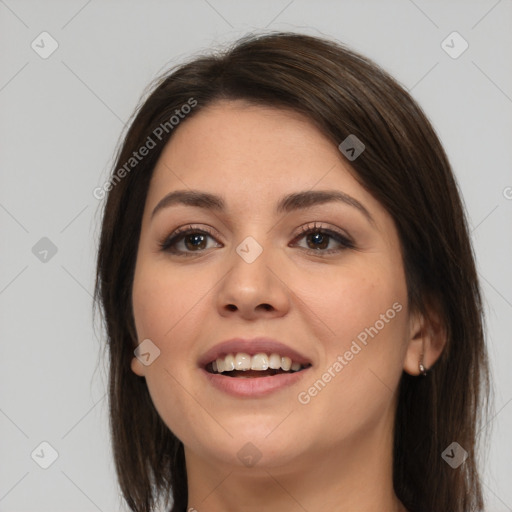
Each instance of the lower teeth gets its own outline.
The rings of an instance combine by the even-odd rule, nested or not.
[[[292,369],[286,371],[281,368],[279,369],[273,369],[269,368],[266,370],[238,370],[226,371],[222,372],[214,371],[210,363],[206,368],[209,373],[231,377],[238,378],[253,378],[269,376],[273,376],[279,374],[292,374],[307,368],[311,366],[310,364],[303,366],[298,370],[290,370]]]
[[[272,376],[277,374],[290,373],[296,373],[291,371],[285,371],[281,369],[277,370],[273,369],[267,369],[269,370],[261,371],[254,370],[242,371],[236,370],[225,372],[219,374],[230,377],[239,378],[255,378],[268,376]]]

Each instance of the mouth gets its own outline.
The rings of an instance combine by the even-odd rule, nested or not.
[[[291,346],[270,338],[259,337],[251,339],[235,338],[220,343],[212,347],[198,359],[198,366],[205,380],[204,382],[220,392],[239,398],[262,398],[299,384],[312,369],[313,360],[302,354]]]
[[[221,375],[227,377],[243,379],[269,377],[277,375],[298,373],[310,367],[311,363],[302,363],[297,361],[293,361],[290,357],[281,355],[277,353],[259,353],[252,355],[243,352],[239,353],[232,353],[220,356],[206,364],[204,368],[208,373]]]

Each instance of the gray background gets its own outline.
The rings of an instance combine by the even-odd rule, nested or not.
[[[170,65],[253,30],[289,30],[336,38],[375,60],[397,78],[423,106],[443,142],[459,182],[467,208],[486,303],[489,348],[495,383],[495,411],[484,479],[490,512],[512,511],[512,385],[510,332],[512,327],[512,228],[512,1],[315,1],[298,0],[239,2],[225,0],[157,1],[44,1],[0,0],[0,40],[2,55],[0,74],[0,126],[1,158],[0,219],[2,230],[0,261],[1,368],[0,381],[0,511],[122,511],[109,445],[105,367],[99,363],[102,329],[92,321],[91,306],[100,203],[91,192],[106,181],[120,132],[149,82]],[[455,30],[469,43],[469,48],[455,60],[442,49],[441,42]],[[51,42],[38,36],[46,30],[60,46],[45,60],[30,47],[33,41],[48,50]],[[46,470],[39,465],[51,462],[51,449],[40,443],[47,441],[59,456]],[[47,237],[58,251],[43,253],[48,244]]]

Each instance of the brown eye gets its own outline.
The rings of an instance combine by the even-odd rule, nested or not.
[[[328,254],[340,252],[346,249],[355,247],[354,243],[346,236],[341,233],[325,228],[318,227],[316,224],[312,227],[306,226],[295,240],[299,240],[305,237],[307,246],[303,249],[313,253],[321,253]],[[328,249],[329,245],[333,241],[339,246]]]
[[[306,239],[308,242],[311,241],[310,249],[326,249],[328,246],[331,238],[329,234],[318,232],[307,234]]]
[[[184,236],[183,238],[185,245],[186,249],[193,250],[198,248],[203,250],[206,246],[206,235],[199,233],[195,233],[193,234]]]
[[[193,253],[199,253],[207,249],[208,239],[210,238],[214,240],[213,235],[207,231],[202,229],[187,228],[177,231],[173,233],[159,244],[162,251],[178,255],[190,255]]]

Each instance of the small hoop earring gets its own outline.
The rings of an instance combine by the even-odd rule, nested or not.
[[[420,373],[422,376],[426,376],[427,374],[427,370],[423,364],[423,354],[419,363],[419,369]]]

